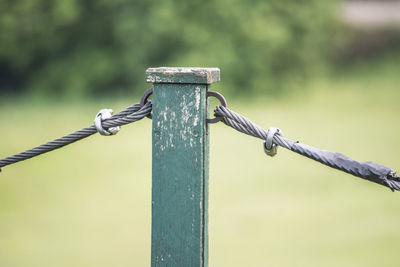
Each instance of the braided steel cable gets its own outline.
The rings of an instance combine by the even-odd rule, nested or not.
[[[339,153],[326,150],[323,150],[291,140],[277,134],[275,134],[272,141],[275,144],[319,162],[330,167],[340,170],[353,175],[376,183],[388,187],[393,191],[396,190],[400,191],[400,178],[394,170],[386,166],[373,162],[359,162]],[[222,106],[217,106],[215,112],[215,117],[222,117],[222,121],[227,125],[241,132],[261,139],[266,140],[268,131],[255,124],[241,115]]]
[[[28,150],[20,153],[0,160],[0,167],[2,167],[28,159],[65,146],[94,134],[98,132],[96,128],[93,124],[92,126],[88,127],[49,142]],[[102,121],[102,126],[107,129],[113,127],[125,125],[139,120],[147,116],[151,113],[152,109],[152,105],[150,101],[149,101],[143,106],[139,103],[132,105],[111,117],[111,118]]]

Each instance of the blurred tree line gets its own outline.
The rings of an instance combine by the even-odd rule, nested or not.
[[[0,93],[29,93],[61,97],[81,97],[107,93],[116,94],[139,93],[145,89],[144,74],[146,68],[161,66],[196,66],[221,68],[223,85],[231,92],[258,92],[262,91],[277,92],[300,84],[310,74],[322,67],[335,39],[334,29],[335,5],[338,0],[271,0],[267,1],[259,0],[165,0],[161,1],[147,0],[1,0],[0,5]]]

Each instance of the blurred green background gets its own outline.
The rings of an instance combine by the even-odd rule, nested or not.
[[[400,2],[390,1],[287,0],[255,1],[226,0],[202,1],[89,0],[83,1],[14,0],[0,2],[0,120],[3,126],[0,132],[0,158],[10,155],[87,126],[100,108],[113,108],[116,112],[135,102],[149,85],[144,82],[145,68],[163,66],[187,66],[220,67],[222,81],[212,86],[227,97],[229,107],[264,127],[277,126],[289,137],[320,148],[338,151],[361,161],[373,160],[399,170],[400,130]],[[282,149],[274,159],[265,155],[260,141],[216,123],[211,126],[210,165],[209,266],[399,266],[394,257],[400,249],[400,197],[388,189],[334,170]],[[151,120],[145,119],[123,128],[117,137],[108,138],[97,135],[49,154],[4,168],[0,176],[0,266],[10,267],[37,266],[150,266],[151,182]]]

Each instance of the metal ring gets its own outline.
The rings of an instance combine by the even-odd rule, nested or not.
[[[223,95],[217,92],[211,91],[207,91],[206,95],[207,97],[207,98],[212,96],[217,98],[220,102],[221,105],[225,107],[227,106],[227,103]],[[206,121],[208,123],[216,123],[223,119],[221,118],[223,117],[217,117],[213,118],[207,118]]]
[[[276,134],[282,136],[282,132],[279,128],[271,127],[268,130],[266,140],[265,138],[264,145],[264,152],[268,155],[272,157],[276,155],[278,146],[277,145],[273,143],[273,139]]]
[[[149,89],[145,91],[140,101],[140,103],[142,107],[146,104],[148,99],[153,93],[153,88],[149,88]],[[151,119],[152,119],[152,114],[147,115],[148,118]]]
[[[105,129],[102,126],[102,121],[103,121],[112,117],[113,111],[112,109],[101,109],[96,115],[94,121],[95,126],[97,131],[102,135],[103,135],[107,136],[116,134],[120,130],[120,126],[112,127]]]

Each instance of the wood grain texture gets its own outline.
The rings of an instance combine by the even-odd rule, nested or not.
[[[153,155],[152,168],[152,244],[151,255],[152,266],[186,266],[201,267],[208,266],[208,136],[206,130],[206,124],[207,102],[206,95],[209,85],[203,84],[185,83],[192,80],[191,73],[187,73],[188,77],[180,77],[182,83],[155,83],[153,89],[153,142],[152,151]]]
[[[146,81],[154,83],[183,83],[206,84],[211,84],[220,81],[220,70],[217,68],[198,68],[194,67],[182,68],[178,68],[161,67],[157,68],[151,68],[147,69],[146,74]]]

